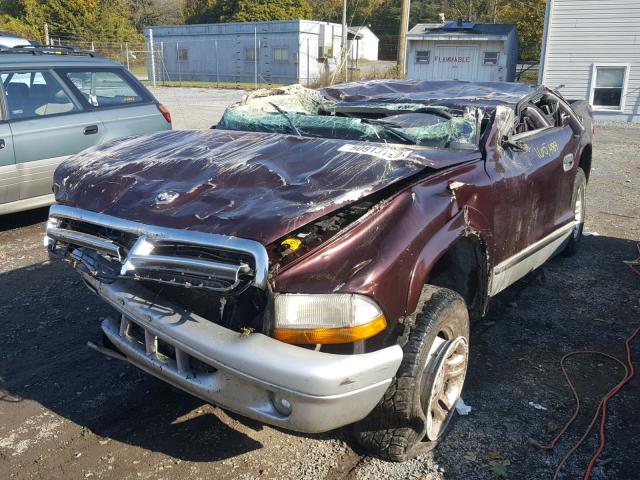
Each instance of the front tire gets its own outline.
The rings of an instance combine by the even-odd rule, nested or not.
[[[586,209],[585,211],[586,188],[587,184],[584,172],[581,168],[577,168],[572,197],[572,208],[574,212],[574,220],[576,223],[574,228],[562,252],[563,256],[569,256],[573,255],[577,252],[580,241],[582,239]]]
[[[378,405],[367,417],[355,425],[356,440],[366,451],[391,461],[405,461],[434,448],[444,437],[455,413],[455,404],[461,393],[465,377],[468,360],[469,328],[469,314],[464,298],[451,290],[433,286],[425,286],[404,349],[403,360],[393,381]]]

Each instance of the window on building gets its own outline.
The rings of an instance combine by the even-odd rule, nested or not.
[[[288,48],[274,48],[273,51],[273,58],[274,62],[288,62],[289,58],[289,55]]]
[[[594,65],[593,69],[592,80],[591,103],[595,109],[611,109],[618,110],[622,109],[624,100],[624,93],[626,84],[628,65]]]
[[[429,64],[430,62],[430,51],[421,50],[417,50],[419,51],[416,51],[416,63]]]
[[[182,62],[188,60],[188,50],[185,48],[178,48],[177,51],[177,60]]]
[[[245,51],[245,60],[248,61],[255,61],[256,57],[256,50],[253,48],[246,48]]]
[[[486,65],[497,65],[498,63],[499,56],[499,52],[484,52],[483,64]]]

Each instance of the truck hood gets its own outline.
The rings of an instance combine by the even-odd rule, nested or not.
[[[84,151],[61,164],[54,174],[54,192],[59,203],[147,224],[231,235],[256,240],[268,245],[293,230],[349,203],[426,169],[438,169],[479,158],[477,152],[441,151],[417,146],[378,144],[277,134],[217,130],[159,132],[148,136],[119,139]]]

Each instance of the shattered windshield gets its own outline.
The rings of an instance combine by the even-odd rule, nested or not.
[[[315,137],[354,140],[372,142],[409,144],[443,148],[466,149],[476,148],[480,121],[477,109],[455,109],[444,106],[409,103],[341,102],[325,98],[320,92],[297,85],[287,87],[258,91],[249,95],[241,102],[228,108],[216,128],[232,130],[279,133]]]

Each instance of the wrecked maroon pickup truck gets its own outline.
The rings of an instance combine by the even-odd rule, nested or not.
[[[208,131],[166,131],[142,137],[121,139],[89,149],[60,165],[53,180],[57,204],[51,208],[45,240],[51,255],[74,265],[88,287],[116,309],[117,315],[102,321],[103,344],[92,348],[130,363],[202,399],[260,421],[300,432],[321,432],[354,423],[357,440],[372,453],[400,462],[433,447],[443,438],[461,393],[469,356],[469,320],[484,314],[491,298],[559,252],[573,253],[581,237],[592,151],[591,111],[584,101],[572,105],[548,88],[504,83],[377,81],[341,85],[316,91],[296,86],[257,91],[227,109],[217,127]]]

